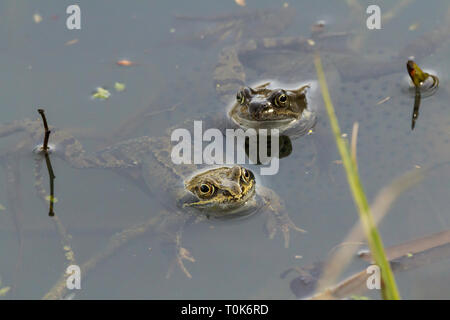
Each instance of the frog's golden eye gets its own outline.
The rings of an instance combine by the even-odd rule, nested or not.
[[[244,168],[242,168],[241,174],[241,178],[242,178],[244,182],[248,183],[250,180],[251,176],[249,171]]]
[[[207,197],[211,196],[214,192],[214,186],[213,186],[209,184],[204,183],[200,185],[199,190],[199,194],[203,197]]]
[[[282,107],[286,106],[287,102],[288,102],[288,98],[286,94],[284,93],[282,93],[278,95],[275,100],[275,105],[278,107]]]
[[[245,100],[245,96],[242,91],[239,91],[236,96],[236,99],[238,103],[243,104],[244,104]]]

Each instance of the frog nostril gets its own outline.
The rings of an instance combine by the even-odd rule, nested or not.
[[[260,112],[266,108],[267,107],[267,103],[265,102],[254,102],[249,104],[249,111],[250,115],[254,116],[258,116]]]

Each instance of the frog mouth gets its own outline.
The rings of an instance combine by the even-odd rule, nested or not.
[[[248,128],[261,128],[265,129],[278,128],[291,125],[291,124],[295,123],[298,119],[291,117],[287,118],[277,119],[269,118],[268,113],[260,117],[243,117],[239,115],[235,115],[235,117],[232,117],[233,121],[237,124],[243,127]]]

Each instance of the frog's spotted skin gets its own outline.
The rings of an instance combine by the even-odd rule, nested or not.
[[[165,221],[173,232],[173,242],[177,248],[175,260],[186,275],[190,276],[183,264],[183,260],[188,259],[185,250],[181,245],[181,235],[184,224],[194,221],[201,221],[208,217],[229,218],[247,216],[258,211],[264,211],[269,214],[267,226],[269,234],[272,238],[277,229],[281,230],[285,239],[285,246],[288,246],[290,230],[302,232],[303,230],[294,225],[286,213],[281,200],[273,191],[258,185],[252,171],[241,166],[221,167],[212,168],[206,165],[183,164],[175,166],[170,157],[172,146],[169,136],[157,137],[144,136],[119,143],[92,154],[85,152],[80,142],[64,130],[50,128],[51,132],[50,141],[53,146],[52,155],[60,157],[76,168],[101,168],[110,169],[130,179],[145,192],[158,198],[169,211],[174,215]],[[0,125],[0,138],[23,130],[27,132],[36,145],[43,140],[43,129],[41,120],[26,120]],[[40,195],[44,196],[41,173],[36,171],[38,183],[36,187]]]
[[[257,129],[279,129],[280,133],[291,137],[295,135],[299,136],[304,134],[313,128],[316,122],[316,111],[309,103],[310,95],[307,99],[307,92],[310,88],[309,84],[299,86],[298,88],[289,90],[280,87],[272,86],[270,82],[253,87],[241,87],[238,91],[236,97],[236,101],[228,113],[229,117],[238,127],[246,129],[250,128]]]
[[[316,73],[313,61],[313,55],[316,48],[320,52],[329,88],[343,132],[350,134],[353,122],[360,121],[360,127],[358,144],[362,163],[366,162],[373,169],[367,172],[384,172],[372,178],[383,182],[376,185],[381,187],[403,168],[407,169],[428,164],[434,161],[446,161],[448,157],[448,117],[443,112],[445,106],[436,106],[432,96],[423,100],[419,119],[414,133],[410,132],[413,97],[403,91],[402,84],[403,78],[406,74],[405,64],[411,54],[418,59],[423,59],[438,48],[447,37],[449,27],[447,21],[406,47],[397,54],[375,51],[370,55],[362,55],[346,49],[346,41],[353,35],[342,33],[332,34],[322,33],[317,37],[309,39],[298,37],[251,39],[226,48],[221,52],[214,76],[217,94],[225,102],[235,101],[235,92],[246,82],[255,78],[275,80],[284,83],[308,83],[309,79],[316,79]],[[320,134],[327,120],[319,115],[315,131]],[[369,156],[376,148],[378,152]],[[317,146],[319,153],[322,148]],[[364,146],[370,146],[367,151]],[[322,103],[320,98],[319,109]]]

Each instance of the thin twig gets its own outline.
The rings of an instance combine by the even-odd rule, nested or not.
[[[42,149],[45,151],[49,150],[48,149],[48,144],[50,133],[51,131],[49,130],[45,114],[43,109],[38,109],[38,113],[42,116],[45,132],[44,141]]]
[[[402,244],[387,248],[388,251],[394,250],[399,252],[390,259],[390,264],[394,272],[410,270],[439,261],[450,258],[450,246],[449,237],[450,231],[448,230],[425,237],[421,239],[412,240]],[[334,286],[317,293],[313,296],[309,298],[314,300],[319,299],[342,299],[352,295],[364,293],[368,289],[366,283],[368,278],[371,274],[365,269],[355,274],[348,277]],[[433,239],[432,242],[428,240]],[[400,248],[402,250],[396,250]]]
[[[50,185],[49,207],[49,216],[53,217],[54,215],[54,204],[55,200],[54,193],[54,181],[55,177],[54,173],[50,159],[49,153],[45,151],[45,158],[48,171],[49,175]]]
[[[421,94],[420,87],[415,87],[415,95],[413,112],[412,117],[411,129],[414,130],[416,121],[417,120],[419,115],[419,111],[421,99]]]
[[[49,207],[49,216],[54,217],[54,179],[56,178],[50,161],[48,143],[51,131],[49,129],[44,109],[38,109],[38,112],[42,117],[45,133],[44,140],[42,148],[46,162],[47,168],[49,174],[50,186]]]

